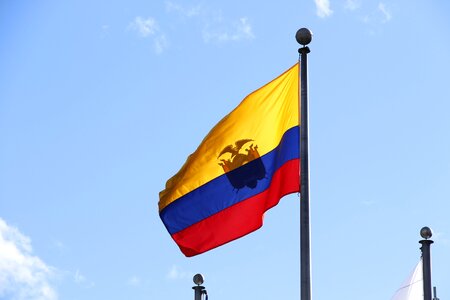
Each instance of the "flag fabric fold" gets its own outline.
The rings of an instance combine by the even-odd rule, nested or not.
[[[416,266],[410,275],[403,283],[400,288],[399,288],[391,299],[392,300],[424,300],[423,289],[423,271],[422,258]]]
[[[299,128],[300,124],[299,109],[299,69],[297,63],[280,76],[250,94],[230,113],[221,120],[206,136],[195,152],[191,154],[178,173],[167,181],[165,189],[160,192],[159,213],[166,228],[183,253],[187,256],[197,255],[243,236],[261,227],[265,211],[278,204],[282,196],[299,191]]]

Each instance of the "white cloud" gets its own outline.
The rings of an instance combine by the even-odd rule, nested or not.
[[[392,19],[392,15],[390,9],[383,2],[379,2],[375,9],[374,7],[371,12],[365,15],[360,17],[360,21],[369,26],[370,30],[369,31],[370,34],[376,34],[379,32],[382,25],[388,22]]]
[[[254,38],[254,33],[253,35],[252,27],[249,23],[247,19],[248,18],[243,17],[242,19],[241,17],[237,26],[238,38],[242,37],[246,39],[249,39]]]
[[[168,42],[166,36],[163,34],[156,36],[153,41],[154,45],[154,49],[157,54],[161,54],[168,46]]]
[[[81,287],[86,288],[91,288],[95,286],[94,282],[90,281],[77,269],[73,275],[73,279],[76,284]]]
[[[62,242],[59,240],[54,239],[51,244],[51,247],[55,249],[60,253],[64,253],[62,252],[66,251],[66,247],[63,242]]]
[[[174,265],[173,265],[167,274],[167,279],[174,280],[192,278],[193,276],[193,274],[192,273],[180,270],[178,266]]]
[[[369,15],[366,15],[360,18],[360,19],[363,23],[368,24],[371,22],[371,19]]]
[[[380,2],[378,5],[378,9],[381,13],[383,17],[382,22],[383,23],[385,23],[391,20],[392,16],[390,11],[388,9],[384,3]]]
[[[80,284],[86,281],[86,278],[81,274],[79,270],[76,270],[75,274],[74,275],[74,279],[77,284]]]
[[[55,290],[51,285],[50,280],[54,273],[54,269],[48,266],[38,257],[32,254],[31,239],[24,235],[17,229],[7,224],[4,220],[0,218],[0,298],[5,300],[5,298],[17,300],[52,300],[59,299]]]
[[[446,239],[446,234],[443,232],[437,231],[433,231],[433,239],[441,244],[446,245],[446,246],[450,245],[450,241],[447,237]]]
[[[130,277],[127,281],[127,285],[134,287],[137,287],[141,285],[142,284],[142,280],[138,277],[134,275],[135,276]]]
[[[141,37],[146,38],[151,38],[153,41],[153,47],[156,54],[161,54],[166,49],[167,49],[169,44],[165,34],[161,31],[159,26],[157,22],[154,18],[149,17],[145,19],[139,16],[138,16],[129,24],[128,28],[137,32]]]
[[[129,28],[138,32],[142,37],[146,37],[155,35],[156,32],[159,31],[159,27],[155,19],[154,19],[150,17],[146,19],[142,18],[143,17],[138,16],[130,23]]]
[[[218,43],[233,42],[252,39],[255,37],[252,27],[247,17],[242,17],[236,20],[227,20],[222,14],[221,10],[213,10],[209,9],[203,5],[190,6],[186,6],[170,1],[166,1],[166,10],[170,13],[176,13],[178,17],[183,21],[186,22],[186,17],[191,22],[197,22],[202,29],[202,34],[204,42],[214,42]]]
[[[202,12],[202,7],[199,5],[191,7],[184,7],[181,5],[170,1],[166,1],[166,7],[167,11],[172,12],[176,12],[185,17],[190,17],[188,18],[199,16]]]
[[[362,203],[361,204],[365,206],[373,206],[376,202],[372,200],[364,200],[360,202]]]
[[[321,18],[329,17],[333,12],[330,7],[330,3],[329,0],[315,0],[316,8],[316,14]]]
[[[106,24],[103,24],[100,28],[100,36],[101,38],[105,38],[109,36],[110,32],[110,26]]]
[[[360,0],[346,0],[345,5],[344,4],[345,9],[347,9],[353,11],[357,9],[361,6]]]
[[[222,28],[225,26],[207,26],[203,31],[203,38],[205,42],[210,42],[210,41],[222,43],[224,42],[246,40],[253,39],[254,37],[253,30],[251,25],[246,17],[242,17],[229,28]]]
[[[166,1],[166,10],[170,13],[174,13],[176,18],[181,21],[190,23],[195,22],[202,28],[202,33],[203,41],[207,43],[212,42],[218,43],[235,42],[245,40],[249,40],[255,38],[252,26],[247,17],[242,17],[234,21],[227,20],[223,17],[221,12],[208,9],[201,5],[191,6],[186,6],[170,1]],[[141,37],[153,40],[153,49],[156,54],[162,54],[169,46],[169,39],[166,33],[161,28],[156,19],[151,17],[145,18],[138,16],[129,24],[128,29],[136,32]],[[191,24],[185,24],[182,26],[187,26]]]

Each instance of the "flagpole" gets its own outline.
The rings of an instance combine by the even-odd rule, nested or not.
[[[195,274],[193,278],[193,282],[197,285],[191,288],[194,289],[194,300],[202,300],[202,295],[207,295],[207,293],[205,287],[203,286],[202,285],[204,281],[204,278],[202,274]]]
[[[423,270],[423,286],[424,300],[432,300],[431,287],[432,287],[431,280],[431,254],[430,247],[433,242],[430,238],[432,237],[432,230],[428,227],[423,227],[420,232],[421,237],[425,239],[418,242],[422,244],[421,250],[422,254]]]
[[[300,68],[300,137],[300,208],[300,290],[301,300],[311,300],[311,267],[310,258],[311,254],[310,247],[310,215],[309,208],[310,204],[309,193],[309,153],[308,130],[308,92],[307,69],[307,55],[311,50],[306,46],[312,41],[312,32],[306,28],[302,28],[297,31],[296,36],[297,42],[303,46],[298,51],[300,54],[299,60]]]

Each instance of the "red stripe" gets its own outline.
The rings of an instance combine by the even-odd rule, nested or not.
[[[281,197],[294,192],[299,192],[299,160],[295,159],[287,162],[277,170],[272,179],[271,185],[268,189],[261,193],[238,203],[207,218],[183,230],[172,235],[172,237],[178,245],[183,253],[188,257],[197,255],[239,238],[260,228],[263,223],[263,216],[266,211],[279,203]]]

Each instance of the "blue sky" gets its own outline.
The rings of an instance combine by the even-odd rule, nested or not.
[[[294,36],[299,27],[309,27],[314,33],[309,60],[312,253],[313,299],[389,299],[419,261],[419,229],[426,225],[433,228],[433,282],[441,299],[450,298],[450,217],[450,92],[449,88],[450,50],[450,4],[445,1],[367,0],[249,1],[39,1],[5,0],[0,2],[0,299],[190,299],[193,274],[203,272],[210,299],[299,299],[299,206],[297,194],[288,196],[266,214],[263,228],[232,243],[192,258],[184,258],[160,221],[157,208],[158,193],[216,122],[234,108],[246,95],[280,74],[298,60],[298,46]]]

